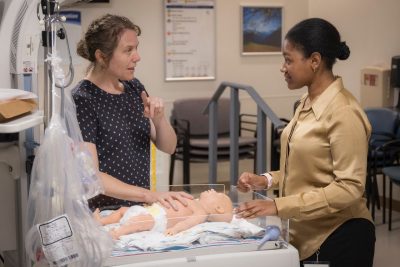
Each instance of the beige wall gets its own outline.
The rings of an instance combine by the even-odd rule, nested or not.
[[[398,18],[398,13],[400,9],[400,0],[354,0],[350,1],[344,0],[309,0],[309,17],[322,17],[332,22],[338,28],[342,35],[342,39],[346,41],[352,51],[349,59],[343,62],[339,62],[336,67],[336,73],[342,76],[347,87],[355,96],[359,98],[360,90],[360,69],[367,66],[379,64],[390,66],[391,57],[395,55],[400,55],[400,37],[399,30],[400,22]]]
[[[217,79],[212,81],[190,81],[168,82],[164,81],[164,45],[163,0],[111,0],[111,4],[91,4],[81,8],[83,20],[83,28],[85,28],[91,19],[107,12],[125,15],[141,26],[143,32],[140,38],[140,45],[139,50],[142,59],[138,66],[136,75],[145,85],[151,94],[161,96],[168,103],[178,98],[211,95],[215,90],[221,81],[228,81],[249,84],[256,88],[263,97],[276,96],[299,95],[298,91],[294,93],[288,91],[279,69],[282,62],[282,55],[262,56],[240,56],[240,5],[244,1],[236,0],[216,0],[216,29],[217,35],[216,42],[217,56],[216,61]],[[250,4],[282,4],[285,8],[285,28],[291,26],[297,21],[307,17],[308,11],[308,1],[304,0],[296,1],[253,1],[244,2]]]
[[[398,31],[399,22],[396,15],[400,9],[400,1],[396,0],[296,0],[270,0],[216,0],[216,13],[217,79],[213,81],[164,82],[163,41],[163,0],[111,0],[111,4],[98,4],[82,5],[76,8],[82,10],[83,28],[87,26],[91,19],[107,12],[125,15],[134,21],[142,27],[143,33],[140,39],[140,51],[142,59],[137,70],[137,76],[146,86],[151,93],[163,97],[167,103],[171,102],[175,99],[195,95],[211,95],[221,81],[230,81],[252,85],[264,98],[299,95],[299,92],[292,92],[288,91],[279,71],[282,60],[281,55],[263,56],[240,56],[239,34],[240,24],[240,4],[261,4],[282,5],[284,9],[284,32],[300,20],[309,17],[321,17],[329,20],[338,28],[351,50],[351,55],[348,60],[336,63],[335,74],[342,75],[349,90],[359,97],[360,81],[360,69],[366,66],[376,64],[384,64],[389,65],[392,55],[400,55],[400,35]],[[277,113],[288,114],[278,109]],[[291,106],[285,104],[285,109]]]
[[[343,77],[347,88],[358,98],[360,93],[360,69],[368,65],[379,64],[389,64],[392,56],[400,54],[400,35],[398,31],[399,22],[396,14],[400,8],[400,1],[396,0],[285,0],[245,0],[216,0],[216,30],[217,34],[216,43],[217,54],[216,62],[217,78],[213,81],[193,81],[165,82],[164,77],[163,5],[163,0],[111,0],[111,4],[91,4],[78,7],[82,12],[83,28],[86,28],[91,19],[107,12],[119,14],[127,16],[142,27],[143,33],[140,39],[140,51],[142,59],[138,66],[136,76],[143,82],[150,93],[161,97],[165,100],[168,113],[173,100],[185,97],[211,95],[222,80],[248,84],[254,87],[280,117],[291,117],[293,102],[306,90],[288,91],[279,69],[283,61],[281,55],[263,56],[240,56],[240,4],[249,4],[282,5],[284,9],[284,28],[285,32],[298,21],[310,17],[321,17],[329,20],[338,28],[351,50],[351,55],[348,60],[337,63],[334,70],[336,74]],[[169,161],[168,156],[160,154],[158,158],[158,171],[161,183],[166,183]],[[194,167],[193,176],[197,176],[202,179],[207,176],[207,165],[201,164]],[[248,110],[255,109],[247,96],[241,95],[243,109]],[[227,164],[222,164],[222,176],[230,175],[226,170]],[[176,173],[179,178],[181,172],[179,165]]]

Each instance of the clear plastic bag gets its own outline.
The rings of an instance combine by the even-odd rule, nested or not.
[[[35,263],[53,266],[101,266],[110,255],[113,247],[113,242],[110,235],[94,220],[86,199],[103,192],[96,168],[92,164],[90,154],[83,143],[76,116],[75,108],[72,100],[68,95],[61,106],[61,115],[55,112],[52,117],[34,161],[28,203],[28,231],[26,239],[26,248],[29,258]]]
[[[76,114],[76,108],[74,103],[70,91],[64,95],[64,105],[61,107],[63,110],[65,126],[69,137],[74,141],[74,146],[73,150],[77,160],[77,164],[81,167],[77,168],[80,173],[81,180],[84,190],[84,194],[88,200],[89,199],[97,195],[104,193],[104,189],[102,185],[101,181],[98,175],[97,169],[94,165],[90,153],[84,144],[83,140],[77,119]]]

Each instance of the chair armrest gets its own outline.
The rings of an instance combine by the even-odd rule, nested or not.
[[[381,161],[384,165],[389,166],[400,163],[399,162],[400,156],[400,139],[395,139],[388,141],[377,147],[374,151],[377,153],[381,153]],[[377,154],[378,156],[375,156],[375,165],[378,160],[379,154]]]
[[[400,139],[393,139],[381,145],[378,149],[384,151],[399,151],[400,153]]]
[[[369,142],[369,150],[372,151],[377,151],[381,150],[381,146],[391,141],[396,139],[396,137],[394,134],[386,132],[382,132],[374,131],[371,134],[371,136]]]

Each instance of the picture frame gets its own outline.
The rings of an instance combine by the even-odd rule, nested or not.
[[[165,81],[171,81],[211,80],[216,80],[216,0],[164,0],[164,39],[165,55],[164,59],[165,71]]]
[[[241,40],[241,55],[279,55],[282,53],[283,31],[283,6],[275,5],[241,5],[241,34],[240,32]]]

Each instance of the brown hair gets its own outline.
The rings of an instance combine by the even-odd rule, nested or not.
[[[105,56],[106,64],[110,60],[122,34],[124,30],[129,29],[134,30],[138,36],[141,34],[141,29],[127,18],[122,16],[107,14],[91,22],[91,24],[89,25],[84,37],[78,42],[77,49],[77,54],[91,62],[91,66],[89,68],[93,67],[96,63],[95,52],[98,48]]]

